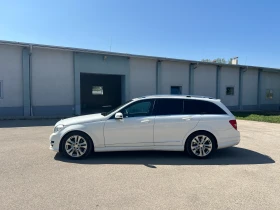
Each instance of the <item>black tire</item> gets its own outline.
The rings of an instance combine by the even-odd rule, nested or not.
[[[203,131],[199,131],[201,132],[196,132],[190,135],[186,141],[185,147],[185,151],[192,157],[200,159],[207,158],[213,154],[216,151],[217,147],[216,139],[215,138],[211,133]],[[202,144],[197,144],[197,148],[199,149],[193,149],[196,151],[194,151],[192,150],[192,146],[195,148],[197,140],[194,140],[196,137],[200,142],[204,136],[208,138],[205,143],[204,146],[199,146]],[[210,152],[209,153],[209,149],[210,141],[212,147]],[[203,154],[203,156],[199,156],[202,154]]]
[[[80,132],[76,131],[78,132],[72,132],[64,136],[61,143],[61,148],[62,154],[68,158],[73,159],[81,159],[85,158],[92,152],[93,146],[92,140],[91,140],[89,136],[84,133]],[[78,139],[80,136],[80,142],[81,142],[80,146],[77,146],[77,148],[74,148],[73,145],[79,145],[75,143],[70,146],[69,143],[68,139],[70,139],[71,142],[75,142],[75,137],[76,135]],[[72,150],[70,150],[70,153],[65,150],[67,150],[66,148],[68,148],[68,150],[72,148]],[[70,155],[71,153],[72,152],[72,156]],[[85,147],[86,144],[86,149]],[[67,142],[67,146],[66,144]]]

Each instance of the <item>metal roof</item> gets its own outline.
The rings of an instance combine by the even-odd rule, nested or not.
[[[218,66],[238,67],[249,68],[261,69],[265,71],[267,71],[280,72],[280,69],[276,68],[263,67],[255,66],[242,65],[238,64],[239,65],[226,64],[207,62],[192,60],[180,59],[164,57],[151,56],[122,53],[103,51],[96,50],[77,48],[69,47],[55,46],[39,44],[30,43],[18,42],[10,41],[0,40],[0,44],[5,45],[14,45],[18,46],[27,47],[32,46],[32,47],[52,49],[63,50],[77,52],[91,53],[95,54],[110,55],[126,57],[133,58],[137,58],[150,59],[162,61],[184,62],[192,63],[203,64]]]

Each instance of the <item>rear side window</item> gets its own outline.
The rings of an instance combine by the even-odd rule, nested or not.
[[[159,99],[157,100],[156,101],[155,109],[154,113],[157,115],[176,115],[183,114],[183,100],[179,99]]]
[[[226,114],[226,112],[218,106],[215,104],[211,102],[199,100],[194,100],[188,99],[190,100],[184,100],[184,114]]]

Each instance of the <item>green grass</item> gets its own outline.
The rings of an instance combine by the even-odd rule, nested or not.
[[[280,112],[232,112],[235,116],[238,119],[247,120],[263,122],[278,123],[280,123]]]

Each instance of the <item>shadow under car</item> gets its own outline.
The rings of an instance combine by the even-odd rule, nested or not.
[[[130,164],[134,165],[138,164],[148,166],[146,167],[156,168],[155,164],[156,165],[236,165],[259,164],[271,164],[276,162],[272,158],[266,155],[250,150],[242,148],[236,147],[233,147],[225,149],[217,150],[213,155],[206,159],[198,159],[192,158],[188,156],[183,152],[157,151],[138,151],[116,152],[104,152],[94,153],[87,157],[86,159],[78,160],[69,159],[65,157],[60,153],[57,153],[54,158],[55,160],[59,161],[72,163],[79,164]]]

